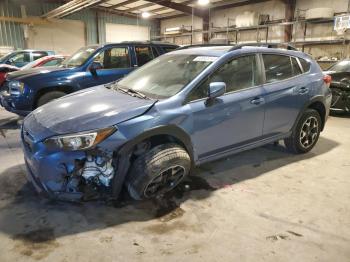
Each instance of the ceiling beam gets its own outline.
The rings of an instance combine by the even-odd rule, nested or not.
[[[122,2],[118,4],[117,4],[107,7],[108,8],[114,9],[120,7],[130,4],[134,3],[140,0],[128,0],[123,2]]]
[[[192,4],[197,2],[199,0],[188,0],[181,3],[182,4],[187,5]],[[154,9],[149,12],[158,12],[163,11],[169,9],[168,7],[161,7],[163,8]]]
[[[271,0],[251,0],[243,1],[239,2],[230,0],[226,0],[219,2],[212,5],[211,6],[211,10],[220,10],[222,9],[233,8],[248,5],[260,3],[269,1]]]
[[[92,8],[95,10],[107,13],[111,13],[116,14],[122,16],[133,18],[136,18],[138,15],[139,14],[131,13],[124,11],[113,9],[112,9],[109,7],[94,7],[96,8]]]
[[[191,15],[193,11],[193,15],[200,17],[204,17],[208,11],[193,7],[188,6],[183,4],[172,2],[169,0],[146,0],[155,4],[156,4],[182,12],[186,14]]]
[[[154,3],[146,3],[148,4],[144,4],[136,7],[130,8],[124,11],[126,11],[130,12],[134,11],[149,7],[154,6]]]

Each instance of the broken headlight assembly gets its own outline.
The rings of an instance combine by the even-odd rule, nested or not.
[[[64,135],[55,136],[47,139],[43,142],[49,147],[53,148],[52,147],[71,151],[82,150],[91,148],[104,140],[116,131],[118,129],[115,126],[107,128],[91,131],[78,133],[74,134]]]
[[[23,94],[24,90],[24,88],[25,84],[22,82],[15,80],[14,81],[10,81],[9,84],[9,92],[11,95],[18,96],[22,94]]]

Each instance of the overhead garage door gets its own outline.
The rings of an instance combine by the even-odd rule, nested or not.
[[[119,24],[106,23],[106,42],[111,42],[132,41],[139,41],[150,40],[150,28],[146,26],[125,25]]]
[[[32,49],[51,50],[55,51],[58,54],[62,54],[69,55],[73,53],[82,47],[86,45],[85,30],[85,25],[83,21],[68,20],[62,19],[64,20],[55,20],[51,23],[43,25],[35,25],[34,27],[30,27],[29,32],[29,36],[28,47]]]

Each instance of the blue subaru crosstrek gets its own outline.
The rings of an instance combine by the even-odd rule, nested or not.
[[[2,88],[3,91],[0,97],[0,104],[8,111],[24,116],[36,108],[53,100],[73,92],[86,88],[115,81],[123,77],[136,68],[143,65],[158,56],[178,48],[178,46],[173,44],[161,42],[138,42],[134,41],[111,44],[99,45],[84,47],[79,50],[64,62],[60,67],[46,68],[38,68],[9,73]]]
[[[116,83],[86,89],[56,100],[37,109],[25,118],[21,132],[28,177],[39,192],[46,192],[50,197],[68,200],[83,200],[92,197],[106,197],[117,198],[123,185],[134,199],[153,198],[171,190],[190,172],[191,167],[235,153],[284,139],[286,147],[294,153],[306,153],[314,147],[328,117],[331,100],[329,85],[317,63],[309,56],[301,52],[267,47],[217,46],[182,49],[163,55],[135,71]]]

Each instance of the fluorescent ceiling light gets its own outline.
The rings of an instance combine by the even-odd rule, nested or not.
[[[152,15],[148,12],[142,12],[141,16],[143,17],[141,18],[148,18]]]
[[[202,6],[208,5],[210,1],[208,0],[198,0],[198,4]]]

